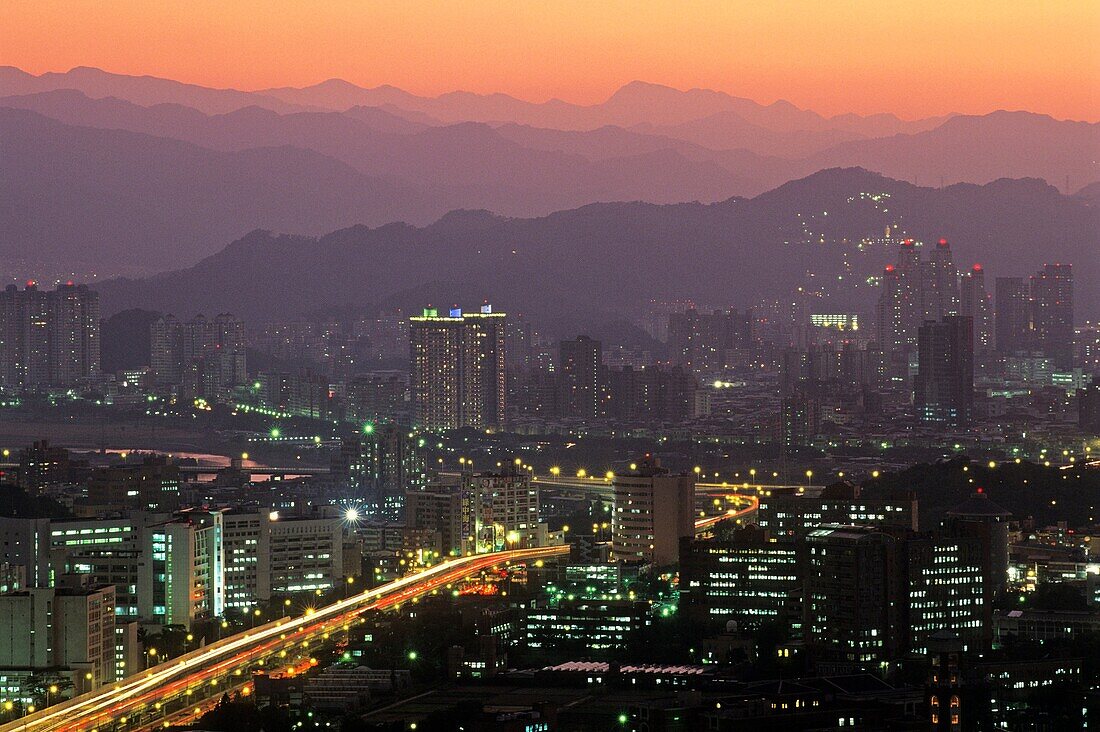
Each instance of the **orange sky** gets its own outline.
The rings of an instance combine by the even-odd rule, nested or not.
[[[1100,0],[925,0],[918,2],[847,0],[685,0],[663,2],[608,0],[501,0],[420,2],[413,0],[5,0],[0,5],[0,62],[37,73],[88,64],[116,72],[162,76],[200,84],[250,89],[281,85],[306,85],[335,76],[366,86],[388,83],[426,95],[460,88],[480,92],[500,91],[537,101],[555,96],[580,103],[597,102],[627,80],[641,79],[682,88],[704,86],[769,103],[779,97],[826,114],[890,111],[906,118],[955,112],[980,113],[999,108],[1026,109],[1065,118],[1100,120]]]

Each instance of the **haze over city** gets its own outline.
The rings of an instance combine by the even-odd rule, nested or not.
[[[1100,4],[970,2],[344,2],[14,2],[0,11],[0,732],[298,732],[690,730],[1087,730],[1100,709],[1100,153]]]

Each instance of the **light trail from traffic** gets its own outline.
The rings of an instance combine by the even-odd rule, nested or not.
[[[302,616],[277,620],[255,629],[228,637],[110,685],[60,703],[0,726],[0,732],[78,732],[109,729],[119,726],[146,727],[153,721],[150,717],[163,717],[180,711],[167,708],[182,698],[184,707],[191,707],[234,686],[234,679],[244,680],[245,671],[255,666],[263,666],[270,657],[288,658],[307,649],[312,641],[323,641],[368,610],[387,609],[496,565],[540,560],[568,554],[569,547],[565,545],[506,551],[451,559],[419,572],[316,609],[310,609]]]

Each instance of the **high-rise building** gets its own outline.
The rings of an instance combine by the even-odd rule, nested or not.
[[[613,478],[614,502],[612,529],[612,559],[624,563],[651,563],[660,565],[675,563],[679,557],[679,543],[682,538],[694,536],[694,504],[695,480],[693,475],[672,473],[655,458],[647,456],[628,472],[615,474]]]
[[[936,320],[958,313],[960,306],[958,276],[947,239],[941,239],[926,261],[922,261],[919,245],[910,238],[901,242],[896,264],[886,266],[882,279],[882,289],[877,306],[877,340],[887,358],[889,370],[895,379],[903,377],[908,368],[908,355],[917,347],[918,331],[924,320]]]
[[[145,526],[142,535],[142,561],[138,568],[138,609],[141,617],[165,625],[181,625],[190,628],[195,622],[221,616],[224,611],[224,572],[223,517],[221,512],[188,511],[170,519]]]
[[[917,415],[921,421],[937,423],[958,427],[969,424],[973,409],[974,367],[972,318],[960,316],[948,316],[939,322],[928,321],[919,329],[919,367],[914,382],[914,403]]]
[[[974,353],[981,356],[989,353],[993,350],[993,318],[991,298],[985,286],[984,271],[980,264],[976,264],[962,277],[961,290],[961,304],[958,312],[963,316],[971,318],[973,323]]]
[[[927,273],[922,282],[922,296],[924,319],[941,319],[947,315],[958,314],[960,306],[959,275],[954,263],[950,245],[946,238],[941,238],[929,254],[927,265]]]
[[[456,308],[443,317],[436,309],[425,309],[422,315],[410,318],[410,345],[412,369],[411,389],[417,428],[434,431],[471,427],[479,429],[502,429],[505,419],[506,390],[505,331],[505,313],[494,313],[490,305],[484,305],[479,312],[468,313]]]
[[[407,422],[410,417],[408,399],[408,374],[404,371],[375,371],[359,374],[347,382],[346,391],[346,417],[349,421],[374,424],[386,422]]]
[[[907,614],[903,625],[907,628],[906,648],[909,652],[923,654],[927,652],[931,638],[946,629],[954,633],[963,640],[968,650],[980,650],[985,644],[987,630],[991,625],[989,610],[991,606],[986,589],[987,564],[983,542],[978,537],[958,537],[930,535],[906,539],[904,545],[906,574],[904,580],[904,590],[908,595],[905,602]]]
[[[560,405],[564,416],[582,419],[594,419],[604,415],[605,408],[606,370],[602,360],[601,342],[582,335],[575,339],[561,341],[558,376],[561,393]]]
[[[1095,376],[1089,385],[1077,391],[1079,410],[1079,425],[1083,431],[1100,434],[1100,376]]]
[[[1030,296],[1027,282],[1021,277],[997,277],[995,283],[995,345],[998,353],[1008,355],[1031,349],[1031,311]]]
[[[415,530],[427,530],[438,533],[442,554],[460,554],[463,545],[462,536],[462,495],[460,491],[440,487],[407,492],[405,514],[407,528]]]
[[[897,539],[875,527],[826,524],[811,531],[806,540],[807,559],[804,626],[807,649],[823,664],[835,664],[836,670],[874,667],[895,657],[903,642],[901,590],[897,581]]]
[[[85,286],[68,282],[49,292],[40,290],[34,281],[28,281],[24,290],[20,291],[12,284],[0,294],[0,386],[31,391],[52,387],[72,387],[82,379],[98,374],[100,369],[100,318],[98,293]]]
[[[160,318],[150,326],[151,368],[154,381],[160,385],[187,384],[185,398],[202,398],[212,401],[225,401],[230,398],[233,388],[247,383],[244,329],[243,322],[231,314],[223,313],[210,320],[201,315],[183,323],[170,314]]]
[[[1073,368],[1074,348],[1074,304],[1072,264],[1045,264],[1044,268],[1030,278],[1031,301],[1033,310],[1032,317],[1037,348],[1045,355],[1053,359],[1056,367],[1060,369],[1069,369]]]

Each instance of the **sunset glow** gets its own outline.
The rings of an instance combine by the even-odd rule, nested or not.
[[[340,0],[322,3],[296,1],[152,3],[142,0],[109,0],[98,3],[13,0],[0,8],[0,63],[39,73],[88,64],[119,73],[156,75],[204,85],[256,89],[285,85],[304,86],[335,76],[365,86],[391,84],[419,94],[438,94],[458,89],[484,93],[501,92],[536,101],[556,97],[583,104],[602,101],[619,86],[636,78],[681,88],[713,88],[767,103],[781,98],[825,114],[891,112],[909,118],[954,112],[983,113],[1000,108],[1029,110],[1069,119],[1100,120],[1100,50],[1100,5],[1093,0],[1073,0],[1058,4],[943,1],[889,3],[855,0],[837,3],[623,2],[417,2],[381,3]]]

